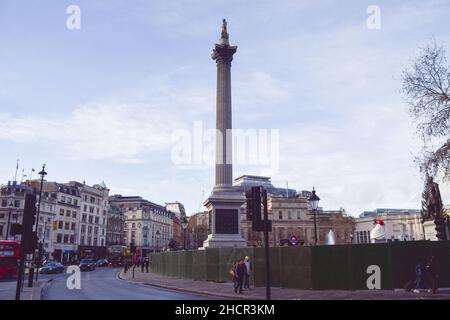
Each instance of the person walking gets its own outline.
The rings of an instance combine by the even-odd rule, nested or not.
[[[428,281],[429,291],[436,295],[437,292],[437,280],[438,276],[436,271],[436,267],[435,256],[431,256],[426,266],[426,276]]]
[[[145,268],[147,273],[149,273],[149,260],[148,256],[145,260]]]
[[[424,288],[423,287],[423,283],[425,275],[425,267],[423,262],[422,259],[418,261],[418,263],[415,268],[415,273],[416,277],[415,284],[415,288],[413,291],[413,292],[418,293],[420,293],[420,289]]]
[[[243,285],[244,277],[246,272],[245,265],[242,259],[241,259],[237,261],[237,262],[234,269],[234,289],[235,293],[243,294]]]
[[[247,256],[246,255],[244,262],[245,268],[244,283],[243,285],[244,289],[250,290],[250,277],[252,270],[252,264],[249,257]]]
[[[145,262],[145,258],[141,263],[141,272],[143,273],[144,272]]]

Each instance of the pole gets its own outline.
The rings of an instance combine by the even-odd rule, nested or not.
[[[10,221],[12,212],[12,208],[10,205],[9,212],[7,225],[6,236],[6,240],[8,240],[8,238],[10,231],[9,232],[10,228]]]
[[[25,241],[22,239],[20,247],[20,262],[19,266],[17,282],[16,289],[16,293],[15,300],[20,300],[20,294],[22,287],[23,282],[23,278],[25,262]]]
[[[183,249],[186,250],[186,228],[184,228],[183,231],[184,231],[183,234],[183,239],[184,237],[183,242]]]
[[[266,300],[271,300],[271,291],[270,284],[271,286],[270,269],[269,246],[269,236],[268,234],[269,230],[268,212],[267,195],[267,191],[263,189],[263,195],[264,217],[264,240],[265,250],[266,278]]]
[[[37,234],[38,229],[39,219],[41,204],[42,194],[43,188],[43,184],[44,178],[46,174],[45,169],[45,164],[43,164],[42,170],[39,174],[41,175],[40,188],[38,204],[36,219],[35,233],[36,232]],[[35,263],[37,271],[36,274],[36,282],[38,281],[39,267],[39,263],[36,258],[35,254],[33,254],[33,259]],[[38,249],[38,253],[37,257],[39,260],[40,256],[40,249]]]
[[[315,244],[316,246],[318,241],[317,236],[317,228],[316,213],[317,209],[312,210],[314,211],[314,228],[315,238],[314,242],[315,240]]]

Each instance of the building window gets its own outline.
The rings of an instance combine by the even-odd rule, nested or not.
[[[76,207],[78,205],[78,201],[79,200],[75,199],[74,198],[73,203]]]
[[[95,217],[95,224],[98,224],[99,222],[99,217]]]
[[[87,220],[87,216],[88,215],[84,214],[82,216],[82,222],[86,222]]]
[[[135,228],[136,227],[135,223],[132,223],[132,228]]]
[[[71,215],[71,211],[70,210],[66,210],[66,217],[70,217]]]
[[[86,225],[81,225],[81,232],[84,233],[85,233],[86,229]]]
[[[72,198],[69,198],[68,196],[67,200],[68,204],[72,204]]]
[[[279,220],[282,220],[283,218],[282,211],[279,211]]]
[[[77,217],[77,213],[78,212],[74,211],[72,213],[72,218],[76,218]]]
[[[88,226],[88,234],[91,234],[92,232],[92,226]],[[90,242],[90,241],[89,240],[89,242]]]
[[[104,247],[104,239],[101,239],[101,246]]]
[[[93,216],[89,216],[89,223],[91,223],[92,225],[93,221]]]
[[[297,211],[297,220],[300,220],[301,218],[301,212],[299,211]]]
[[[97,206],[96,211],[96,213],[99,214],[100,212],[99,208]]]
[[[90,237],[88,237],[87,240],[87,245],[90,245],[91,243],[92,238]]]
[[[7,201],[8,200],[4,199],[3,198],[1,206],[3,207],[7,207]]]
[[[0,236],[3,236],[3,225],[0,225]]]
[[[292,220],[292,215],[291,211],[288,211],[288,219],[291,220]]]
[[[94,208],[95,207],[91,206],[90,205],[89,210],[90,213],[94,213]]]
[[[87,202],[87,195],[84,195],[84,201]]]
[[[59,229],[63,229],[63,221],[58,221],[58,227]]]
[[[81,236],[80,239],[80,244],[83,245],[85,244],[85,240],[84,236]]]
[[[71,230],[75,230],[76,225],[77,224],[73,223],[71,225]]]
[[[20,208],[20,202],[21,204],[20,200],[15,200],[14,203],[14,207],[19,208]]]
[[[61,243],[62,241],[62,234],[57,234],[57,243]]]
[[[64,243],[67,244],[69,240],[69,236],[68,235],[64,235]]]
[[[90,198],[90,203],[94,204],[95,202],[95,198],[93,197]]]
[[[60,209],[60,215],[63,216],[64,214],[64,209]]]
[[[73,243],[74,245],[75,239],[74,235],[71,235],[70,238],[70,242],[72,245]]]
[[[70,223],[69,222],[65,222],[64,228],[65,230],[69,230],[70,226]]]
[[[87,212],[87,205],[84,205],[83,207],[83,211],[86,212]]]
[[[98,232],[98,227],[94,227],[94,234],[96,234],[97,236]]]

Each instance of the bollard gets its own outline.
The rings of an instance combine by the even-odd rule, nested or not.
[[[33,287],[33,280],[34,272],[34,268],[31,266],[29,269],[28,285],[28,287]]]
[[[132,274],[134,280],[135,276],[135,266],[133,266],[133,276]]]

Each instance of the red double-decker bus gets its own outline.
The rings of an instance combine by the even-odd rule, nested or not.
[[[20,243],[15,241],[0,240],[0,279],[4,279],[16,277],[18,269],[18,262],[20,258]]]

